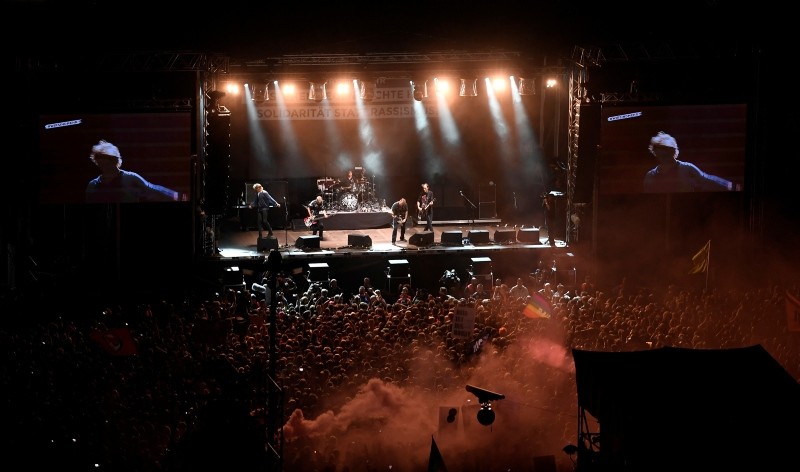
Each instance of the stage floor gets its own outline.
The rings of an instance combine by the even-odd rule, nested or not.
[[[302,236],[311,236],[311,231],[306,228],[302,230],[285,229],[274,231],[274,237],[277,241],[277,249],[286,257],[303,257],[357,252],[369,254],[400,254],[411,251],[415,252],[426,251],[495,251],[514,248],[543,249],[551,249],[547,242],[547,229],[506,227],[502,225],[476,225],[433,225],[433,241],[428,244],[415,245],[410,242],[415,234],[423,233],[423,227],[407,228],[405,241],[391,242],[392,228],[384,228],[325,230],[323,239],[319,241],[319,248],[304,247],[302,242],[298,243]],[[254,230],[222,232],[218,244],[220,258],[246,258],[262,256],[268,254],[268,249],[258,250],[258,232]],[[498,230],[502,233],[510,232],[517,235],[514,239],[495,243],[495,237]],[[556,248],[566,248],[566,243],[562,240],[556,239]],[[368,248],[363,245],[364,240],[363,236],[368,236],[370,244]],[[472,241],[471,234],[480,236],[481,241]],[[517,240],[521,232],[525,232],[524,241]],[[351,245],[351,235],[359,245],[355,246]],[[442,243],[442,233],[447,233],[446,242]]]
[[[534,227],[517,227],[500,224],[444,224],[434,225],[433,237],[420,226],[407,228],[405,241],[391,242],[392,228],[325,230],[323,239],[310,238],[311,247],[306,247],[310,230],[276,230],[271,244],[263,244],[259,252],[257,230],[232,230],[220,233],[219,252],[206,257],[207,267],[213,267],[211,274],[224,285],[238,285],[243,275],[243,285],[249,287],[252,282],[260,282],[265,271],[270,248],[277,249],[281,256],[281,268],[284,273],[305,273],[311,280],[336,278],[350,291],[357,289],[364,277],[370,278],[376,287],[384,289],[390,297],[400,282],[430,289],[439,286],[441,276],[448,270],[455,270],[465,285],[473,274],[483,279],[489,287],[496,278],[513,285],[518,277],[528,277],[538,269],[557,267],[556,272],[565,284],[572,286],[577,282],[579,259],[562,239],[557,238],[555,247],[547,245],[547,230]],[[402,273],[391,273],[398,268]],[[357,247],[350,242],[362,244]]]

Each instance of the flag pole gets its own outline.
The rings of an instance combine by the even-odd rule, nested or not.
[[[705,290],[708,291],[708,287],[710,268],[711,243],[711,241],[709,238],[708,244],[708,248],[706,256],[707,257],[706,266]]]

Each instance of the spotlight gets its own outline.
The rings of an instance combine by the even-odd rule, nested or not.
[[[477,86],[477,79],[465,79],[461,78],[460,81],[460,97],[474,97],[478,95]]]
[[[422,80],[418,81],[412,81],[413,97],[416,101],[421,101],[428,96],[427,87],[427,81]]]
[[[267,82],[257,82],[249,85],[248,84],[251,95],[251,100],[257,102],[261,102],[269,100],[269,90]]]
[[[536,93],[535,78],[520,78],[519,81],[519,88],[518,86],[519,95],[535,95]]]
[[[492,425],[495,420],[495,414],[488,402],[487,404],[481,407],[477,414],[477,419],[480,424],[484,426],[488,426]]]
[[[470,385],[466,385],[466,390],[476,396],[481,404],[481,408],[477,414],[477,419],[480,424],[486,426],[492,425],[495,419],[495,412],[492,410],[490,402],[494,400],[500,400],[505,398],[505,395]]]
[[[327,98],[326,89],[326,82],[310,82],[309,92],[308,97],[310,100],[319,101],[325,100]]]
[[[374,97],[375,89],[376,85],[375,81],[365,81],[361,80],[359,86],[360,84],[360,96],[363,101],[371,101]]]

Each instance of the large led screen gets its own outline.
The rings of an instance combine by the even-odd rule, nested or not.
[[[597,156],[598,190],[599,194],[617,194],[734,191],[740,191],[744,185],[746,152],[746,105],[742,104],[714,105],[604,106],[601,111],[600,148]]]
[[[39,202],[45,204],[112,203],[138,203],[189,200],[191,185],[192,116],[190,112],[149,112],[145,113],[99,113],[93,114],[75,113],[40,115],[39,120]]]

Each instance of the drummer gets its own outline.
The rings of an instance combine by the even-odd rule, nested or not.
[[[347,175],[344,180],[341,184],[341,188],[344,190],[349,190],[354,189],[354,188],[356,184],[357,183],[352,170],[348,170]]]

